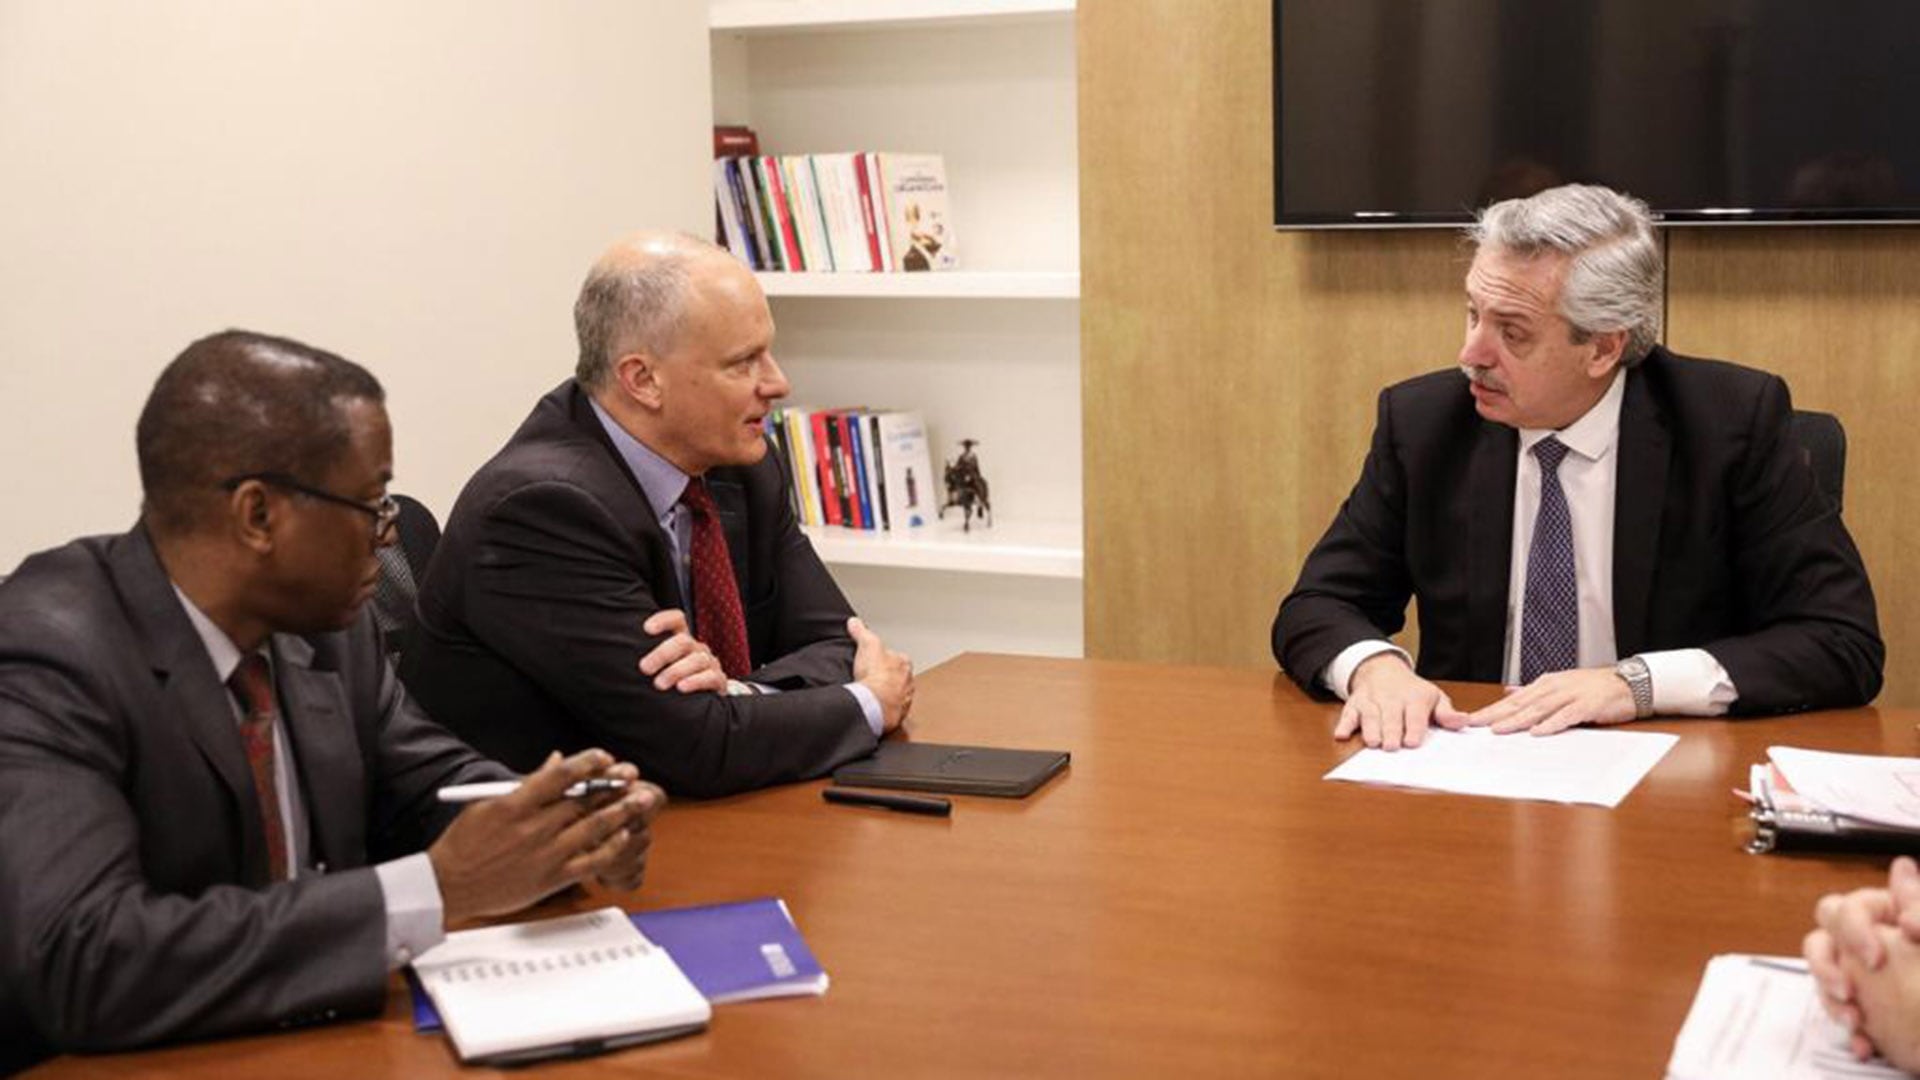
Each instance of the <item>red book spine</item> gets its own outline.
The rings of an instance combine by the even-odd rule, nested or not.
[[[853,527],[863,529],[868,527],[858,494],[858,472],[854,459],[852,418],[847,412],[835,413],[833,419],[839,433],[839,452],[842,476],[846,480],[849,491],[849,514]]]
[[[834,470],[828,428],[828,418],[823,410],[812,414],[813,439],[823,511],[827,524],[834,525],[842,524],[838,491],[834,478]]]
[[[874,214],[875,201],[873,195],[878,180],[870,181],[866,154],[855,154],[854,158],[864,230],[868,246],[872,269],[877,272],[888,269],[880,247]]]
[[[795,234],[790,203],[778,159],[771,157],[762,157],[774,203],[777,210],[777,221],[784,250],[787,254],[786,263],[789,270],[802,271],[806,269]]]

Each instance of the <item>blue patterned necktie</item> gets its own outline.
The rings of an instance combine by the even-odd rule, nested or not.
[[[1539,505],[1529,554],[1523,605],[1520,683],[1529,684],[1542,674],[1577,667],[1579,642],[1577,585],[1569,508],[1557,472],[1569,448],[1550,435],[1531,448],[1540,466],[1541,480]]]

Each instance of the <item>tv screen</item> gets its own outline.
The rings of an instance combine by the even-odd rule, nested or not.
[[[1490,202],[1574,181],[1604,184],[1640,197],[1668,222],[1871,222],[1920,220],[1920,0],[1274,0],[1276,222],[1279,228],[1458,224]]]

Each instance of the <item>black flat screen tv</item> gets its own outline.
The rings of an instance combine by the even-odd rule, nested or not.
[[[1920,222],[1920,0],[1273,0],[1276,225],[1281,228],[1448,225],[1466,222],[1481,205],[1566,182],[1600,183],[1639,196],[1667,223]]]

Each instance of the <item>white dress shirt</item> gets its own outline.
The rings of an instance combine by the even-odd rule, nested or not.
[[[389,971],[407,965],[419,953],[441,942],[445,938],[443,901],[429,857],[423,852],[375,865],[386,915],[386,956]],[[277,714],[270,734],[275,750],[275,778],[286,843],[289,879],[300,877],[308,856],[306,802],[300,795],[290,740],[286,737],[283,719]],[[174,591],[201,640],[223,687],[244,658],[232,640],[175,585]],[[230,692],[227,697],[236,726],[246,720],[237,699]],[[259,650],[273,671],[271,650]],[[327,867],[320,864],[314,869],[323,873]]]
[[[1613,549],[1620,414],[1627,374],[1622,368],[1598,403],[1564,429],[1519,429],[1503,679],[1510,686],[1519,680],[1521,635],[1528,562],[1540,500],[1541,470],[1532,446],[1553,434],[1569,449],[1557,472],[1569,508],[1576,567],[1579,638],[1578,663],[1581,668],[1610,667],[1618,660],[1613,614]],[[1674,715],[1721,715],[1737,697],[1737,691],[1724,667],[1702,648],[1640,653],[1651,674],[1654,711]],[[1404,651],[1381,639],[1356,642],[1338,654],[1322,674],[1322,683],[1344,700],[1354,670],[1366,659],[1383,651],[1395,651],[1412,663]]]

